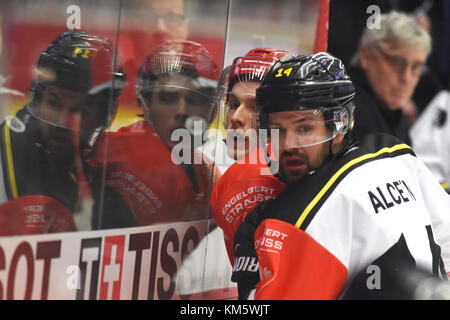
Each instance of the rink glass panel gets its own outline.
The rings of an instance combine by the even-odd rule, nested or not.
[[[135,165],[132,161],[123,167],[111,165],[110,150],[122,150],[112,145],[112,139],[103,143],[104,159],[94,179],[103,186],[126,187],[122,192],[132,193],[136,201],[145,200],[152,213],[163,207],[166,200],[169,208],[178,210],[167,213],[168,219],[145,220],[134,227],[47,234],[21,235],[0,238],[0,256],[4,258],[4,267],[0,280],[3,284],[0,296],[9,299],[228,299],[237,297],[235,285],[231,281],[231,268],[223,243],[223,235],[208,212],[194,215],[188,206],[196,205],[202,199],[206,201],[213,184],[213,175],[207,175],[200,191],[187,193],[173,169],[175,164],[150,160],[151,166]],[[142,106],[138,105],[135,85],[138,68],[164,37],[154,33],[155,25],[151,18],[156,16],[157,6],[149,1],[0,1],[1,19],[0,73],[3,81],[0,96],[2,121],[11,117],[31,100],[30,88],[39,54],[66,28],[80,27],[82,31],[109,38],[117,50],[127,76],[127,85],[121,94],[116,116],[107,131],[115,132],[144,120]],[[199,43],[207,49],[220,71],[237,57],[256,47],[273,47],[298,53],[310,54],[313,50],[319,1],[256,1],[186,0],[183,9],[185,32],[173,33],[172,37],[185,39]],[[204,140],[214,143],[218,133],[224,130],[221,117],[222,110],[210,110],[208,121],[209,131]],[[141,154],[158,158],[162,151],[146,141],[137,132],[136,147],[147,151]],[[101,193],[96,208],[108,207]],[[79,190],[78,199],[83,200],[83,193]],[[176,8],[178,0],[170,6]],[[211,109],[215,100],[211,96]],[[198,147],[198,139],[192,145]]]

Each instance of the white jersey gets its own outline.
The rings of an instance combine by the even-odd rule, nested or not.
[[[360,274],[370,275],[370,267],[381,267],[375,262],[397,244],[403,234],[408,249],[418,268],[433,273],[435,260],[430,246],[434,243],[441,247],[441,254],[446,271],[450,271],[450,198],[436,181],[429,171],[420,160],[408,154],[370,162],[352,171],[336,188],[305,229],[307,233],[333,254],[345,267],[348,271],[346,285],[341,295],[343,297],[356,276]]]
[[[450,114],[450,91],[440,91],[426,108],[411,128],[410,134],[412,142],[412,146],[415,152],[425,163],[441,183],[450,183]]]
[[[244,261],[239,255],[240,249],[244,256],[250,252],[244,248],[249,243],[247,233],[254,236],[253,244],[259,263],[260,280],[256,287],[255,299],[317,299],[356,298],[361,291],[376,295],[377,291],[368,291],[367,282],[372,272],[381,271],[381,289],[390,290],[395,281],[406,274],[395,274],[395,270],[413,270],[444,278],[450,269],[450,198],[421,160],[417,158],[409,147],[386,135],[373,135],[310,175],[303,178],[300,182],[289,187],[274,200],[267,203],[249,215],[236,234],[236,242],[235,271],[240,271],[239,261]],[[236,273],[233,278],[237,280],[247,276]]]

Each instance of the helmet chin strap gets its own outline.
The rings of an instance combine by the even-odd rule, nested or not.
[[[267,141],[267,136],[260,134],[259,137],[261,144],[263,148],[264,159],[272,175],[276,176],[279,172],[279,161],[275,159],[271,159],[269,155],[269,151],[267,148]],[[258,158],[259,156],[259,151],[258,153]]]
[[[138,98],[141,105],[144,110],[144,118],[147,123],[154,129],[155,127],[152,119],[151,116],[150,108],[141,93],[140,95],[139,93]]]
[[[333,154],[333,143],[335,138],[334,138],[329,141],[328,142],[328,147],[329,151],[328,160],[329,160],[333,159],[334,155]]]
[[[332,152],[332,143],[334,139],[330,141],[329,149],[330,151],[330,155],[329,160],[335,159],[343,154],[348,150],[350,146],[354,145],[357,141],[355,141],[348,131],[342,142],[342,147],[339,151],[334,154]]]

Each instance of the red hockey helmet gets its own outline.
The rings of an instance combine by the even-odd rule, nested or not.
[[[227,91],[231,91],[236,81],[243,83],[249,81],[262,81],[267,73],[274,63],[284,56],[293,54],[289,52],[272,48],[257,48],[249,51],[243,56],[235,58],[233,61],[229,75],[228,87]]]
[[[273,48],[257,48],[249,51],[244,56],[236,57],[231,66],[224,70],[227,74],[222,78],[224,79],[222,87],[219,87],[219,98],[220,102],[218,106],[223,108],[224,112],[223,118],[226,123],[228,116],[227,115],[229,111],[233,109],[233,106],[229,105],[229,95],[233,92],[233,88],[237,82],[238,83],[242,84],[243,92],[240,94],[249,94],[254,100],[255,96],[255,91],[254,86],[248,86],[248,82],[262,82],[264,78],[272,66],[280,59],[285,56],[294,56],[294,54],[290,52]],[[227,125],[225,122],[225,128]]]
[[[172,110],[171,106],[177,105],[180,97],[184,97],[186,103],[187,117],[184,126],[194,133],[194,121],[201,121],[203,130],[207,129],[208,123],[211,119],[211,112],[213,108],[213,101],[217,87],[217,83],[220,73],[219,68],[206,48],[198,43],[186,40],[170,40],[157,47],[143,62],[139,70],[136,82],[136,91],[138,102],[145,110],[145,118],[151,125],[155,126],[154,109],[149,107],[153,98],[157,100],[159,104],[167,106],[167,110]],[[198,131],[194,134],[204,134]]]
[[[184,40],[171,40],[164,43],[157,48],[148,56],[142,64],[139,70],[136,83],[136,92],[138,97],[144,94],[149,93],[161,85],[158,80],[163,75],[173,73],[177,73],[185,75],[195,79],[196,85],[196,89],[216,88],[219,75],[219,69],[206,48],[200,44],[192,41]],[[177,84],[170,84],[174,86]]]

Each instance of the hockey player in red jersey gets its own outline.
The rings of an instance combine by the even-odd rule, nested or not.
[[[99,168],[106,162],[106,184],[116,190],[126,201],[135,213],[137,225],[146,225],[171,222],[204,219],[211,218],[208,200],[211,191],[213,167],[194,150],[194,146],[201,145],[204,131],[207,127],[213,98],[219,75],[219,70],[206,49],[201,45],[191,41],[173,40],[165,43],[152,52],[141,65],[136,83],[138,101],[143,110],[145,119],[106,135],[102,141],[93,165]]]
[[[229,156],[239,161],[227,169],[214,187],[210,200],[213,215],[218,225],[224,232],[225,243],[230,261],[233,265],[233,245],[234,233],[247,214],[264,201],[274,197],[285,188],[285,184],[271,174],[265,160],[264,149],[256,148],[258,143],[257,136],[245,135],[245,131],[251,130],[255,133],[256,116],[255,91],[272,65],[281,58],[292,53],[282,50],[270,48],[258,48],[251,50],[243,56],[234,59],[225,82],[225,88],[223,96],[225,111],[225,127],[227,131],[227,151]],[[230,131],[237,134],[235,139],[230,139]]]
[[[224,120],[224,126],[227,130],[226,145],[228,155],[235,160],[241,159],[255,149],[256,145],[252,139],[253,128],[255,129],[255,123],[257,112],[255,101],[255,91],[270,68],[277,60],[287,55],[292,55],[292,53],[282,50],[271,48],[257,48],[249,51],[243,56],[235,58],[228,72],[221,98],[225,109]]]
[[[319,53],[309,56],[299,56],[276,63],[257,90],[256,98],[260,113],[260,128],[278,129],[279,135],[279,174],[288,186],[277,198],[266,202],[250,213],[235,234],[235,261],[232,279],[238,283],[240,298],[271,299],[396,299],[420,298],[423,292],[414,290],[431,279],[446,278],[446,269],[449,265],[450,241],[450,199],[431,173],[409,147],[391,136],[383,134],[370,134],[357,141],[352,140],[354,87],[341,61],[327,53]]]
[[[115,59],[113,47],[109,40],[79,31],[71,30],[60,34],[39,56],[31,89],[31,100],[11,118],[0,124],[0,151],[2,170],[0,185],[0,235],[11,235],[96,229],[132,225],[132,216],[123,201],[111,189],[103,189],[101,185],[92,183],[89,166],[86,161],[95,147],[91,142],[108,127],[115,113],[120,93],[126,82],[125,75],[121,72],[119,63],[113,63]],[[122,208],[121,213],[116,215],[110,208],[109,204],[116,209]],[[104,208],[106,213],[100,214],[100,208]]]

